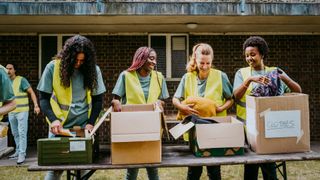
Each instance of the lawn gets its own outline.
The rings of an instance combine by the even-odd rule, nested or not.
[[[287,167],[288,179],[293,180],[318,180],[320,176],[320,161],[299,161],[295,162],[287,162]],[[46,172],[28,172],[26,166],[18,167],[20,166],[11,166],[9,167],[0,167],[1,179],[16,180],[39,180],[44,178]],[[159,168],[160,179],[167,180],[180,180],[186,179],[186,174],[187,168]],[[98,180],[113,180],[124,179],[125,174],[125,170],[99,170],[89,179]],[[222,166],[222,179],[230,180],[243,178],[243,165],[234,165],[226,166]],[[140,171],[138,179],[143,180],[148,179],[146,173],[145,169],[140,169]],[[207,179],[207,178],[204,172],[201,179]],[[279,173],[278,174],[278,178],[283,180]],[[63,174],[64,179],[66,179],[66,173]],[[262,179],[262,176],[260,172],[259,179]]]

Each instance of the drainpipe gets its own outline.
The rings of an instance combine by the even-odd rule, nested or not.
[[[97,13],[99,13],[99,14],[103,12],[104,5],[104,1],[103,3],[104,0],[96,0],[96,5]]]
[[[245,0],[240,0],[240,11],[243,16],[245,13]]]

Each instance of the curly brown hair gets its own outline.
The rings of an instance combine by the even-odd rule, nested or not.
[[[93,43],[87,38],[80,35],[76,35],[68,39],[67,39],[62,50],[61,50],[57,56],[57,58],[61,59],[60,68],[60,72],[61,84],[65,87],[70,87],[70,79],[74,71],[74,66],[76,62],[77,55],[80,53],[84,53],[85,57],[84,63],[79,67],[79,71],[81,72],[84,77],[83,80],[84,88],[87,88],[91,90],[95,89],[97,87],[97,83],[96,60],[96,52]]]

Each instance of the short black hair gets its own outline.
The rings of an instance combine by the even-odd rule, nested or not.
[[[16,72],[18,71],[18,67],[17,64],[13,63],[6,63],[8,64],[6,65],[11,64]]]
[[[263,57],[264,60],[267,59],[268,54],[269,52],[269,48],[267,43],[262,37],[258,36],[252,36],[248,38],[243,44],[243,52],[245,52],[245,49],[248,47],[257,47],[259,52]]]

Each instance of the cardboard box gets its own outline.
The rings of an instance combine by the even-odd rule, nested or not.
[[[245,153],[244,152],[243,148],[244,146],[244,130],[243,123],[235,118],[230,116],[225,117],[218,117],[210,118],[220,123],[206,124],[194,124],[192,121],[186,124],[180,123],[176,126],[169,130],[172,135],[176,139],[189,130],[189,135],[190,147],[192,151],[197,157],[212,156],[238,155]]]
[[[100,126],[105,120],[108,115],[111,111],[110,107],[96,123],[91,133],[90,134],[79,127],[75,126],[74,128],[68,130],[72,131],[70,133],[78,137],[62,137],[48,138],[38,139],[37,144],[38,165],[48,165],[71,164],[87,164],[92,163],[95,154],[94,151],[94,134]]]
[[[269,97],[257,97],[247,96],[246,99],[247,135],[248,141],[252,149],[258,154],[286,153],[295,152],[301,152],[310,151],[309,117],[309,111],[308,94],[290,93],[283,96]]]
[[[146,105],[122,105],[122,112],[111,112],[111,158],[112,164],[130,164],[153,163],[161,163],[161,137],[160,133],[161,129],[161,111],[152,104]]]
[[[4,136],[6,137],[0,137],[0,151],[4,150],[8,148],[8,136]]]
[[[5,150],[8,146],[8,138],[7,134],[8,130],[8,123],[0,122],[0,151]]]

